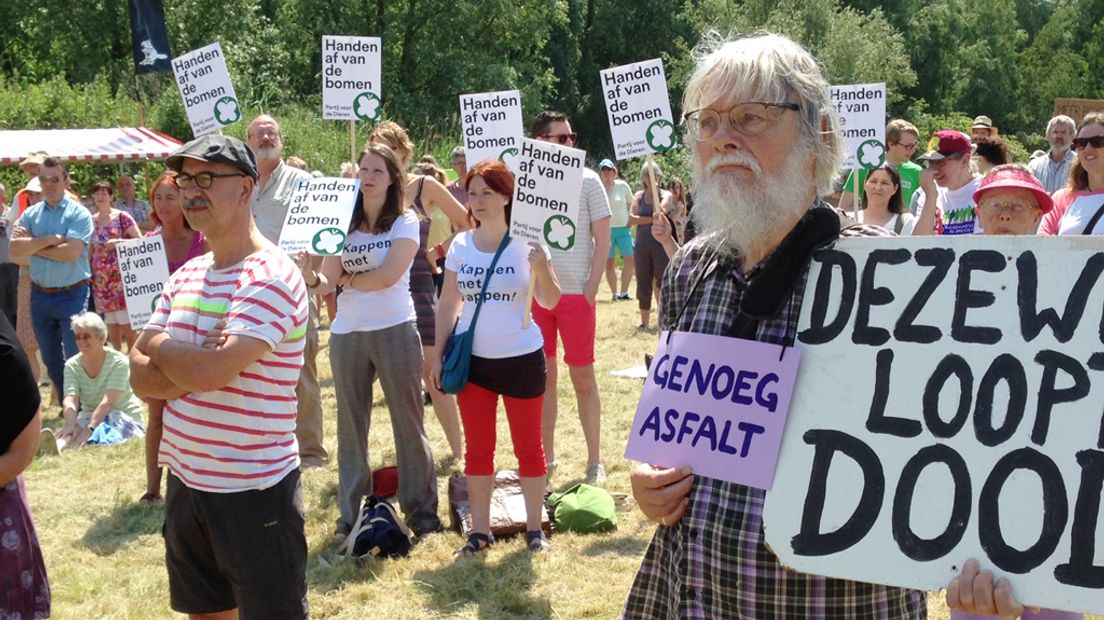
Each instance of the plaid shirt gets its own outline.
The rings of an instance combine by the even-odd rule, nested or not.
[[[695,476],[687,512],[676,526],[658,528],[647,551],[623,609],[623,617],[636,619],[685,618],[755,618],[926,618],[926,596],[924,592],[816,576],[785,569],[765,544],[762,515],[765,491],[701,476]],[[739,261],[723,260],[700,236],[676,254],[664,276],[660,319],[662,329],[721,335],[728,334],[744,293],[764,265],[766,258],[745,275],[738,269]],[[779,316],[759,321],[755,329],[756,341],[793,345],[808,269],[805,264]],[[881,228],[854,224],[841,218],[841,237],[893,236]],[[820,201],[817,208],[829,208]]]

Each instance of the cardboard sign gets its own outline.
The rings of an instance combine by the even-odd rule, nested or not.
[[[116,250],[130,324],[133,329],[140,330],[146,325],[169,277],[168,261],[162,236],[158,235],[126,240],[116,244]]]
[[[630,459],[668,467],[689,466],[697,474],[764,489],[770,489],[800,357],[799,350],[766,343],[717,336],[682,332],[663,332],[650,368],[632,426],[625,456]]]
[[[175,58],[172,62],[173,71],[194,136],[198,137],[216,131],[241,119],[241,112],[220,44],[217,42]]]
[[[460,111],[466,159],[469,168],[483,161],[498,159],[504,161],[512,171],[516,171],[516,157],[518,153],[519,142],[523,134],[522,110],[519,90],[460,95]]]
[[[943,588],[970,557],[1010,581],[1016,597],[1026,605],[1070,611],[1104,613],[1104,528],[1099,520],[1104,469],[1104,331],[1104,253],[1095,237],[971,237],[948,240],[921,237],[846,240],[815,255],[805,290],[796,340],[804,352],[775,479],[763,510],[767,544],[787,567],[815,574],[928,590]]]
[[[1094,112],[1104,112],[1104,100],[1065,98],[1056,98],[1054,104],[1054,109],[1053,116],[1062,115],[1066,115],[1072,118],[1079,126],[1085,115]]]
[[[555,144],[523,138],[517,160],[517,175],[511,213],[510,235],[514,237],[545,244],[552,249],[567,251],[575,245],[585,151]]]
[[[884,83],[831,86],[831,99],[839,117],[840,131],[846,155],[841,169],[874,168],[884,164],[886,152],[885,137],[886,113],[886,87]]]
[[[663,65],[659,58],[604,70],[599,72],[617,160],[621,160],[669,150],[677,144],[677,134],[673,120]]]
[[[278,245],[280,249],[291,255],[304,251],[317,255],[336,255],[342,252],[361,183],[359,179],[323,177],[301,180],[293,191],[291,202],[286,214]]]
[[[323,119],[376,121],[380,118],[382,109],[381,68],[382,59],[381,39],[376,37],[340,36],[324,35],[322,39],[322,75]]]

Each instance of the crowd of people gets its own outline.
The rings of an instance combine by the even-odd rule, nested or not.
[[[581,234],[568,251],[523,242],[508,235],[515,178],[502,162],[469,162],[460,146],[450,153],[453,182],[431,156],[414,163],[415,146],[404,128],[389,120],[376,125],[356,161],[343,165],[340,174],[361,181],[343,251],[338,256],[286,255],[275,247],[297,182],[313,176],[301,159],[285,156],[277,119],[261,114],[249,124],[245,141],[213,134],[190,141],[165,161],[168,171],[149,184],[149,201],[138,199],[132,177],[92,184],[87,206],[72,192],[66,163],[45,153],[31,153],[21,165],[29,178],[1,219],[0,360],[13,407],[0,428],[0,532],[17,532],[24,546],[0,549],[0,583],[15,574],[21,589],[0,595],[0,604],[30,616],[49,612],[47,575],[27,507],[21,474],[35,455],[145,436],[147,484],[141,502],[164,502],[166,559],[173,610],[205,617],[307,617],[306,545],[300,471],[328,465],[317,363],[323,304],[330,319],[329,353],[336,397],[338,490],[333,544],[352,536],[362,500],[374,492],[368,445],[376,378],[383,392],[394,436],[400,511],[418,538],[440,531],[436,464],[424,426],[424,407],[431,403],[455,463],[462,463],[471,501],[472,530],[457,556],[475,556],[496,542],[490,528],[498,403],[504,404],[527,513],[525,547],[536,554],[552,549],[540,522],[543,496],[556,470],[560,342],[586,444],[585,481],[602,485],[601,398],[595,373],[596,302],[604,278],[613,301],[628,300],[633,277],[641,328],[650,329],[654,296],[659,328],[793,344],[800,299],[788,294],[803,281],[809,258],[785,256],[788,248],[848,237],[954,235],[1104,235],[1104,114],[1052,118],[1046,129],[1049,147],[1024,165],[1013,162],[991,119],[978,115],[969,132],[939,129],[915,164],[921,131],[902,118],[887,124],[885,164],[840,175],[841,148],[826,81],[815,58],[784,36],[762,36],[704,43],[686,87],[683,124],[693,173],[687,184],[650,161],[640,168],[636,192],[609,158],[584,172],[576,225]],[[763,540],[760,490],[645,463],[630,474],[639,509],[658,526],[623,608],[624,617],[925,617],[926,593],[800,573],[783,568]],[[161,234],[171,275],[146,327],[131,330],[115,250],[122,240]],[[1025,613],[1009,587],[971,560],[948,586],[947,599],[957,618]],[[441,379],[451,337],[468,333],[472,355],[466,384],[447,392]],[[529,137],[571,147],[578,139],[566,114],[546,110],[533,117]],[[41,429],[38,354],[61,406],[62,429]],[[741,309],[765,288],[747,287],[751,278],[773,283],[773,314],[751,317]],[[1038,617],[1077,617],[1044,609]]]

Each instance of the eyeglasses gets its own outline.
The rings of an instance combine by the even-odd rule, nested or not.
[[[93,340],[94,337],[93,334],[79,332],[74,334],[74,339],[78,341],[89,340]]]
[[[731,127],[739,133],[749,136],[759,135],[765,131],[771,123],[777,120],[788,110],[799,111],[800,105],[793,103],[744,102],[735,105],[724,112],[718,112],[712,109],[704,108],[684,114],[683,119],[689,135],[700,142],[710,139],[719,129],[722,115],[727,115]]]
[[[964,154],[960,153],[956,153],[945,157],[941,159],[931,159],[927,160],[927,167],[932,168],[940,168],[949,161],[956,161],[963,158]]]
[[[51,184],[58,183],[62,180],[62,176],[39,176],[40,183],[45,184]]]
[[[234,177],[243,177],[248,175],[241,173],[223,173],[201,172],[194,175],[190,175],[183,173],[178,173],[175,177],[175,184],[180,189],[188,189],[194,187],[198,187],[205,190],[211,186],[215,178]]]
[[[918,146],[918,141],[907,144],[900,142],[896,143],[905,149],[910,151],[915,150]]]
[[[1090,145],[1097,149],[1104,148],[1104,135],[1096,136],[1081,138],[1076,138],[1072,140],[1074,146],[1076,150],[1081,150]]]
[[[563,134],[542,134],[536,137],[542,140],[553,142],[563,145],[569,144],[574,144],[577,140],[578,134],[574,132]]]
[[[980,204],[980,208],[993,214],[998,215],[1002,213],[1006,210],[1011,210],[1014,214],[1019,215],[1023,214],[1033,209],[1038,208],[1033,205],[1020,202],[1004,202],[992,201]]]

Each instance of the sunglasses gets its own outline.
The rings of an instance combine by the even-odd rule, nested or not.
[[[45,184],[50,184],[59,183],[63,178],[59,176],[39,176],[40,183]]]
[[[948,162],[953,160],[956,161],[961,159],[965,156],[961,153],[958,153],[939,159],[926,160],[927,167],[932,168],[940,168]]]
[[[577,140],[578,134],[572,131],[571,133],[561,134],[543,134],[538,136],[539,139],[557,143],[561,145],[565,145],[569,143],[574,144]]]
[[[1076,138],[1072,140],[1074,146],[1076,150],[1081,150],[1090,145],[1097,149],[1104,148],[1104,135],[1096,136],[1081,138]]]

